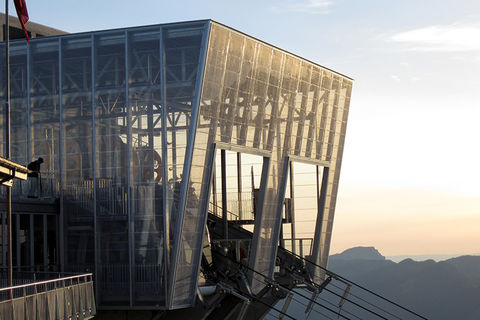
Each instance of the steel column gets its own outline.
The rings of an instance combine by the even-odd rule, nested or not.
[[[171,281],[168,277],[168,271],[170,267],[170,208],[168,205],[167,197],[170,195],[167,193],[168,187],[168,170],[167,135],[166,88],[166,76],[164,40],[164,35],[163,28],[160,26],[160,34],[161,34],[159,47],[160,67],[160,83],[161,115],[161,136],[162,158],[163,165],[162,172],[162,201],[163,219],[164,241],[164,280],[165,286],[164,290],[166,299],[166,305],[170,305],[169,285]]]
[[[2,238],[2,267],[4,267],[4,269],[7,265],[7,245],[6,241],[7,237],[6,232],[7,227],[6,222],[6,213],[2,212],[0,212],[1,218]]]
[[[126,148],[127,152],[126,156],[127,182],[127,206],[128,228],[128,240],[129,262],[129,298],[130,306],[133,306],[134,275],[133,270],[135,265],[134,230],[134,221],[132,215],[132,200],[131,165],[130,161],[131,157],[130,154],[132,151],[131,112],[129,94],[129,36],[127,30],[124,31],[125,45],[124,51],[125,57],[125,106],[127,110],[127,146]]]
[[[274,246],[274,250],[271,253],[271,261],[273,261],[273,265],[271,265],[270,273],[269,277],[273,277],[274,266],[275,267],[274,263],[276,259],[278,249],[279,233],[283,230],[282,215],[284,205],[283,205],[285,197],[287,181],[288,181],[288,173],[290,160],[289,157],[285,157],[283,161],[283,168],[278,168],[282,170],[281,176],[282,178],[279,184],[279,187],[276,199],[278,201],[275,216],[276,217],[275,222],[276,224],[273,230],[272,239],[272,245]]]
[[[18,269],[21,265],[21,255],[20,236],[20,214],[15,214],[15,232],[16,254],[16,265]]]
[[[205,168],[202,189],[200,195],[206,195],[202,203],[200,203],[200,214],[204,215],[204,218],[202,226],[206,227],[208,216],[209,198],[211,190],[211,184],[215,161],[216,155],[216,146],[214,143],[210,149],[210,154],[207,155],[208,159],[205,161],[207,162]],[[193,265],[198,267],[196,272],[197,278],[200,271],[201,264],[202,250],[195,258],[195,262]],[[203,248],[203,243],[205,235],[205,232],[203,232],[200,241]],[[198,289],[198,281],[196,283],[195,293]],[[194,303],[196,297],[192,297],[193,303]]]
[[[221,151],[221,177],[222,199],[222,217],[224,225],[224,239],[228,239],[228,220],[227,201],[226,170],[226,152],[223,148]]]
[[[182,180],[180,192],[180,199],[178,205],[178,218],[175,231],[174,248],[172,261],[173,263],[171,273],[171,289],[169,293],[170,299],[169,305],[171,308],[174,295],[175,284],[177,269],[177,265],[180,252],[180,244],[183,231],[185,207],[190,178],[196,131],[199,117],[200,99],[204,73],[207,47],[209,36],[209,24],[206,24],[203,35],[202,43],[196,80],[194,98],[192,102],[191,121],[189,128],[183,168]]]
[[[95,37],[92,33],[91,38],[91,84],[92,117],[92,162],[93,194],[93,215],[94,219],[93,223],[94,235],[94,267],[96,280],[98,284],[99,274],[99,243],[97,233],[98,233],[97,218],[97,188],[96,165],[96,117],[95,113],[96,109],[95,88],[96,83],[95,82]],[[101,286],[97,285],[95,287],[95,296],[99,297],[99,287]]]
[[[243,216],[242,207],[242,176],[241,157],[241,153],[237,151],[237,184],[238,204],[238,208],[239,220],[242,220]]]
[[[59,225],[57,239],[62,239],[61,241],[57,241],[57,263],[60,263],[60,270],[64,271],[64,243],[63,238],[64,240],[63,220],[64,222],[63,197],[64,194],[63,189],[63,184],[65,171],[64,164],[64,141],[63,137],[64,133],[63,122],[63,75],[62,42],[62,38],[59,38],[58,43],[58,49],[59,69],[58,73],[59,89],[59,156],[59,165],[60,173],[59,180],[60,188],[59,192],[60,194],[59,217],[59,221],[55,220]]]
[[[296,254],[296,246],[295,239],[296,235],[295,224],[295,202],[294,185],[295,181],[294,176],[294,169],[293,162],[289,160],[289,165],[290,171],[289,169],[290,181],[290,197],[291,223],[291,230],[292,248],[292,252]]]
[[[34,245],[34,214],[30,213],[29,216],[29,239],[30,253],[29,251],[30,259],[30,270],[33,271],[34,271],[35,264]]]
[[[314,237],[313,241],[312,260],[317,263],[319,262],[322,248],[321,247],[321,240],[323,224],[324,223],[325,207],[327,196],[328,182],[330,173],[329,167],[324,167],[321,185],[320,194],[318,201],[318,209]],[[315,276],[317,275],[315,271]]]

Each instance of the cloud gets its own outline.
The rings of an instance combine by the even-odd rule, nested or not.
[[[397,82],[400,82],[400,77],[396,75],[391,75],[391,77],[390,75],[391,79]]]
[[[427,51],[450,52],[463,52],[480,51],[480,24],[457,24],[443,25],[436,25],[420,28],[398,33],[392,36],[389,40],[408,45],[408,50],[415,51]]]
[[[288,1],[283,1],[271,8],[273,11],[280,12],[296,12],[314,14],[326,14],[330,13],[330,8],[333,3],[332,1],[322,0],[304,0],[300,1],[290,0],[286,0]]]

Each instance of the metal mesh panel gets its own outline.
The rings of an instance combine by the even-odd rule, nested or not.
[[[45,317],[47,308],[47,295],[44,291],[43,293],[38,294],[35,296],[36,300],[36,309],[37,319]]]
[[[271,277],[273,273],[282,209],[289,157],[294,156],[299,159],[314,160],[324,166],[330,166],[332,187],[338,185],[338,169],[343,143],[340,139],[344,136],[346,119],[343,115],[348,106],[348,99],[351,88],[351,81],[330,71],[217,24],[212,23],[203,89],[201,111],[210,117],[216,118],[218,128],[215,141],[251,148],[253,154],[256,148],[270,153],[267,169],[268,174],[263,182],[263,197],[256,219],[249,264],[257,271]],[[325,211],[320,212],[319,219],[328,221],[323,228],[317,225],[317,234],[323,234],[323,241],[317,244],[316,258],[323,256],[327,258],[334,208],[335,189],[329,189]],[[253,278],[254,291],[259,291],[263,284]],[[326,260],[322,259],[321,264],[325,266]]]
[[[56,304],[57,306],[56,299],[56,291],[58,290],[51,290],[53,291],[49,291],[45,294],[47,294],[46,301],[47,299],[47,313],[46,315],[48,320],[55,320],[56,318]]]
[[[56,292],[56,318],[59,319],[64,319],[65,317],[65,295],[64,288],[60,289],[57,289]]]
[[[25,317],[25,301],[23,298],[19,298],[12,301],[13,309],[13,319],[24,319]],[[32,299],[31,304],[33,304],[33,300]]]
[[[183,136],[183,140],[187,142],[184,153],[183,164],[179,166],[174,163],[181,159],[168,158],[174,166],[172,168],[172,183],[173,194],[172,209],[172,225],[174,232],[174,245],[172,251],[172,260],[170,280],[172,281],[171,300],[171,308],[186,307],[192,305],[196,296],[196,288],[199,259],[205,222],[205,215],[200,212],[202,177],[204,158],[198,161],[198,154],[205,155],[205,136],[199,133],[197,121],[200,96],[200,87],[206,39],[206,25],[202,24],[191,28],[190,32],[181,29],[175,32],[175,28],[167,29],[164,34],[166,57],[167,84],[166,97],[167,108],[172,111],[170,117],[180,116],[179,121],[184,115],[188,120],[186,129],[178,130],[171,124],[172,139],[175,132],[175,139]],[[173,54],[185,45],[184,40],[188,39],[190,48],[188,55],[192,61],[192,65],[185,68],[185,75],[190,73],[189,81],[192,85],[190,95],[186,95],[183,89],[169,88],[169,72],[173,78],[184,77],[184,71],[178,70],[176,66],[180,61]],[[180,108],[179,99],[184,100],[186,97],[191,105],[183,107],[183,112]],[[182,168],[183,174],[176,177],[173,171]],[[179,152],[169,148],[170,155]],[[183,52],[179,57],[183,59]],[[170,105],[176,106],[170,109]]]
[[[64,293],[64,301],[63,299],[64,305],[64,316],[66,319],[75,318],[75,316],[73,306],[74,302],[73,299],[73,291],[71,287],[66,287],[63,289]]]
[[[12,301],[5,301],[0,303],[0,319],[3,320],[8,320],[12,319],[13,315],[12,314],[13,309],[12,311],[13,306]]]
[[[78,285],[75,285],[71,287],[72,293],[72,313],[74,317],[78,319],[81,313],[80,296],[80,289]]]

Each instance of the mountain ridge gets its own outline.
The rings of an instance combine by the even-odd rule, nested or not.
[[[433,260],[417,261],[406,259],[397,263],[387,259],[377,250],[373,247],[355,247],[346,250],[342,253],[330,256],[328,269],[364,286],[384,296],[424,315],[428,318],[437,319],[480,319],[480,307],[478,303],[480,296],[480,256],[463,256],[438,262]]]

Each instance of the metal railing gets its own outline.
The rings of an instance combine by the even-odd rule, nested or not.
[[[227,216],[229,221],[248,220],[254,220],[255,216],[254,212],[253,199],[249,194],[243,194],[241,201],[238,201],[238,194],[234,193],[228,193],[227,198],[232,200],[227,200]],[[209,211],[219,217],[222,217],[222,205],[220,200],[218,205],[213,202],[210,202],[209,207]],[[218,194],[217,198],[222,198]]]
[[[287,239],[283,239],[280,241],[284,243],[283,247],[287,250],[296,254],[297,254],[303,258],[312,254],[312,250],[313,238],[291,238]]]
[[[93,282],[93,273],[88,273],[86,274],[76,275],[41,281],[34,282],[0,289],[0,302],[7,300],[12,299],[20,298],[35,294],[66,287],[76,285],[83,283]],[[61,274],[56,274],[59,276]]]
[[[30,177],[26,180],[18,180],[14,182],[12,189],[12,196],[18,199],[31,198],[54,198],[58,197],[59,193],[59,174],[53,171],[48,171],[44,172],[41,172],[38,179]],[[0,193],[2,198],[6,197],[5,196],[5,191],[1,189]]]

